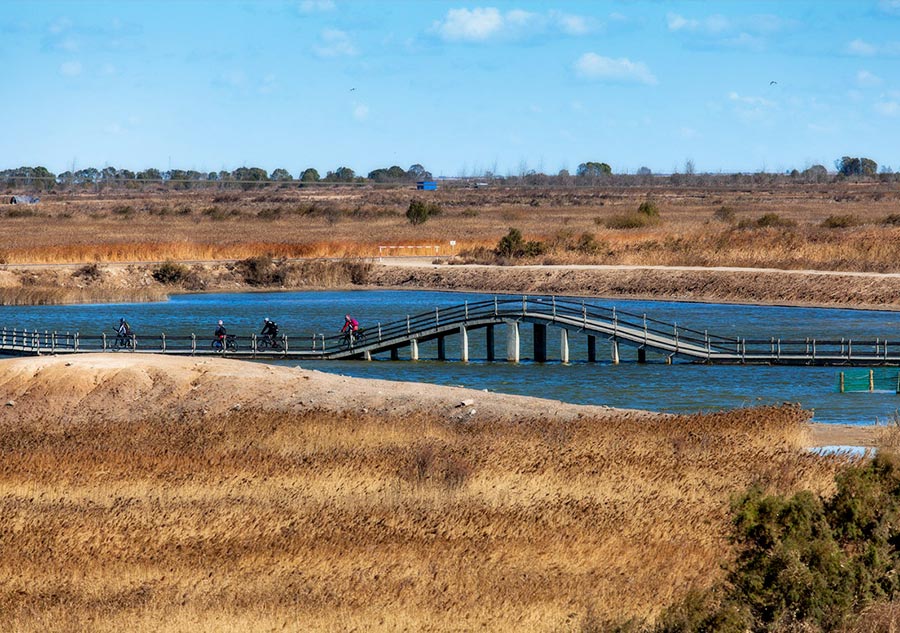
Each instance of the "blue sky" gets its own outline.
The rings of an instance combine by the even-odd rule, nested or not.
[[[170,1],[58,2],[3,0],[0,41],[7,94],[0,103],[4,130],[0,137],[0,168],[43,164],[56,173],[74,167],[176,168],[215,171],[247,165],[298,173],[310,165],[322,172],[345,164],[362,174],[379,167],[421,163],[437,175],[455,176],[492,170],[502,175],[532,169],[551,174],[589,160],[608,162],[616,172],[633,172],[644,165],[659,173],[682,170],[689,159],[699,172],[774,171],[832,163],[842,155],[862,155],[900,170],[900,0],[727,2],[625,0],[580,2],[490,2],[297,0],[289,2]]]

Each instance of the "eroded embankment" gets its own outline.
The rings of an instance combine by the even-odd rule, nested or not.
[[[415,267],[375,266],[368,277],[369,284],[385,287],[506,292],[533,294],[567,294],[611,298],[644,299],[664,299],[690,301],[893,309],[900,309],[900,275],[805,272],[797,271],[659,268],[551,266],[547,267],[442,266]]]
[[[842,461],[804,452],[808,414],[790,405],[707,415],[671,416],[622,411],[435,386],[365,380],[230,360],[91,355],[0,361],[0,423],[0,515],[3,519],[0,585],[0,626],[6,630],[305,630],[432,631],[480,629],[530,631],[585,630],[600,620],[651,617],[691,588],[705,587],[722,575],[721,565],[729,556],[729,499],[753,483],[781,493],[803,488],[826,494]]]

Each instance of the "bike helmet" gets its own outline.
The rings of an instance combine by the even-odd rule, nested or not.
[[[123,317],[121,318],[120,319],[120,323],[124,323],[125,322],[125,318]]]
[[[269,321],[270,323],[270,319],[268,318],[264,318],[264,322],[268,323]]]
[[[219,320],[218,323],[218,325],[223,325],[223,321],[221,320]]]

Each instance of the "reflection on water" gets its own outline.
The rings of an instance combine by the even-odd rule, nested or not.
[[[598,340],[598,363],[586,362],[586,336],[570,331],[571,364],[564,365],[551,359],[558,357],[557,338],[552,327],[547,335],[551,362],[541,364],[525,361],[517,365],[502,362],[486,363],[483,330],[470,333],[470,363],[432,361],[437,355],[435,342],[420,345],[420,363],[381,361],[307,362],[306,367],[354,376],[437,383],[549,398],[570,402],[682,412],[797,401],[815,412],[815,420],[826,422],[870,423],[893,416],[900,407],[900,397],[893,393],[837,393],[838,368],[811,367],[666,365],[650,355],[648,364],[637,364],[635,350],[622,346],[622,364],[611,365],[609,346]],[[364,327],[439,308],[485,299],[486,295],[414,291],[331,291],[309,292],[182,295],[162,303],[105,305],[0,307],[0,325],[95,334],[112,331],[121,315],[126,317],[140,336],[197,334],[198,338],[210,337],[220,317],[234,334],[259,332],[264,316],[276,320],[296,348],[316,333],[335,333],[341,326],[345,312],[354,315]],[[723,336],[802,338],[808,336],[900,341],[900,313],[888,312],[664,302],[599,300],[595,303]],[[531,357],[530,326],[522,327],[522,357]],[[502,326],[496,330],[496,357],[504,357],[505,338]],[[448,358],[459,357],[458,341],[451,337],[447,343]]]

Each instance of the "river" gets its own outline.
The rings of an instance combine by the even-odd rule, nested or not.
[[[900,407],[900,397],[892,392],[838,393],[838,367],[824,367],[668,365],[650,356],[648,364],[637,364],[635,350],[622,345],[620,365],[611,364],[608,346],[598,344],[598,363],[587,363],[586,337],[570,333],[571,363],[564,365],[554,360],[557,344],[553,327],[549,332],[549,363],[530,363],[530,326],[522,327],[522,353],[526,360],[518,364],[485,361],[483,330],[470,333],[470,363],[438,362],[435,342],[420,345],[420,362],[391,362],[387,357],[366,361],[306,362],[308,368],[354,376],[435,383],[556,399],[569,402],[674,412],[708,411],[761,404],[796,402],[813,411],[818,422],[867,424],[892,418]],[[111,333],[120,317],[126,317],[139,336],[198,334],[198,338],[211,337],[217,319],[223,319],[231,334],[248,335],[259,330],[264,317],[273,318],[291,339],[307,340],[315,332],[333,333],[340,328],[345,312],[354,315],[364,327],[447,306],[489,298],[481,294],[416,291],[335,291],[177,295],[167,302],[130,304],[15,307],[0,307],[0,326],[90,334]],[[900,313],[895,312],[646,301],[590,300],[594,303],[723,336],[753,338],[851,337],[858,340],[880,338],[900,342]],[[459,358],[459,346],[452,337],[446,345],[449,359]],[[502,327],[497,331],[497,358],[504,357]]]

